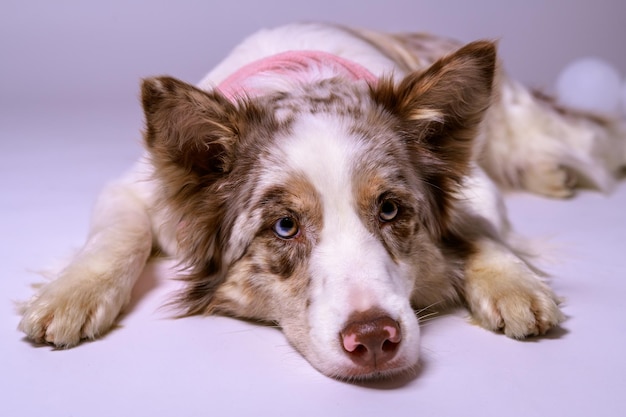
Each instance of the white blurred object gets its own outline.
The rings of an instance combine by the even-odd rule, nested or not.
[[[566,66],[557,79],[556,91],[559,102],[567,106],[592,112],[597,114],[615,117],[626,111],[626,88],[619,73],[612,65],[601,59],[588,57],[577,60]]]

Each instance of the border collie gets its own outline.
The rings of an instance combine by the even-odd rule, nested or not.
[[[507,222],[499,189],[515,188],[555,197],[569,196],[580,185],[607,189],[625,159],[622,122],[564,109],[506,77],[497,61],[495,43],[480,40],[466,45],[425,34],[394,35],[319,24],[297,24],[259,32],[243,42],[196,86],[166,76],[143,80],[142,101],[145,114],[145,154],[130,173],[104,190],[96,205],[89,237],[67,266],[20,306],[20,328],[31,340],[66,348],[108,332],[127,303],[132,289],[150,257],[157,250],[178,259],[185,288],[174,301],[183,315],[222,314],[280,325],[291,345],[322,373],[338,379],[371,379],[409,372],[418,366],[420,330],[416,310],[465,304],[477,324],[516,339],[543,334],[563,321],[557,297],[517,246]]]

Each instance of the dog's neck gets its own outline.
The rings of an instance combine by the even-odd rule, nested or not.
[[[235,100],[239,97],[255,97],[269,92],[284,91],[290,91],[298,84],[318,82],[326,79],[339,77],[352,82],[365,82],[372,85],[376,83],[377,79],[371,72],[359,64],[332,54],[320,51],[289,51],[267,57],[244,66],[232,74],[216,87],[225,96],[231,100]]]

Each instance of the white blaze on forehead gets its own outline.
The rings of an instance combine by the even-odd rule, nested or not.
[[[289,138],[284,144],[285,162],[292,171],[302,173],[315,188],[321,199],[323,225],[319,237],[319,242],[313,253],[313,257],[319,257],[328,273],[344,275],[351,271],[357,276],[362,263],[362,246],[367,243],[380,246],[379,242],[371,235],[360,217],[356,207],[353,176],[358,174],[355,170],[355,162],[363,158],[366,147],[357,137],[350,133],[342,118],[317,114],[303,117],[294,125]],[[361,299],[367,295],[363,293],[356,297],[351,300]]]
[[[292,132],[285,142],[282,150],[285,154],[285,163],[294,171],[304,173],[323,198],[325,205],[332,204],[339,206],[351,205],[352,199],[352,162],[360,152],[360,147],[356,138],[350,137],[341,121],[330,116],[308,115],[301,118],[294,124]]]
[[[366,156],[367,146],[351,133],[339,117],[316,115],[306,116],[294,124],[292,131],[281,148],[290,171],[303,173],[318,192],[323,210],[323,224],[318,243],[313,251],[311,263],[314,285],[320,291],[329,290],[329,287],[338,286],[331,291],[342,299],[332,304],[346,306],[345,314],[355,311],[363,311],[381,305],[376,292],[379,282],[390,280],[394,266],[382,243],[368,230],[355,202],[354,176],[359,174],[355,169],[358,161]],[[324,285],[325,280],[330,281]]]

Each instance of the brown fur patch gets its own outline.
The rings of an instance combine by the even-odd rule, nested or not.
[[[276,108],[286,109],[293,114],[307,113],[314,114],[324,113],[331,114],[335,116],[346,116],[357,118],[363,114],[363,108],[361,100],[364,99],[362,89],[358,88],[354,88],[342,78],[330,78],[308,85],[299,86],[301,90],[293,94],[277,93],[269,99]]]
[[[307,180],[295,174],[286,184],[272,187],[266,190],[261,198],[251,210],[259,211],[265,222],[263,226],[256,237],[268,250],[266,255],[257,266],[267,272],[284,279],[290,279],[298,265],[305,264],[312,249],[318,239],[318,235],[322,225],[322,210],[317,192]],[[283,217],[292,217],[298,225],[299,229],[297,236],[287,239],[276,236],[273,230],[274,224]]]
[[[399,119],[399,131],[407,145],[414,165],[419,171],[422,180],[430,190],[432,216],[428,226],[439,236],[446,228],[453,191],[468,172],[475,137],[483,116],[490,103],[496,60],[495,44],[488,42],[474,42],[443,58],[424,71],[410,74],[397,85],[387,78],[372,88],[372,98]]]
[[[276,322],[280,323],[306,311],[304,304],[308,298],[307,290],[311,279],[308,269],[308,261],[312,250],[317,241],[323,222],[319,196],[316,191],[307,180],[295,174],[285,183],[268,188],[250,208],[250,212],[264,220],[243,256],[229,267],[227,280],[217,291],[208,308],[209,312]],[[294,238],[285,239],[276,235],[273,230],[274,223],[285,216],[293,217],[301,229]]]
[[[412,171],[412,167],[402,157],[403,152],[397,152],[397,158],[390,157],[391,150],[387,150],[388,154],[383,160],[379,161],[380,167],[362,167],[357,169],[360,174],[356,179],[354,184],[356,205],[367,227],[384,245],[392,259],[408,257],[412,253],[414,241],[413,237],[420,226],[419,215],[421,190],[412,185],[416,183],[417,179]],[[392,201],[398,206],[398,213],[393,220],[386,222],[381,220],[380,216],[381,206],[386,199]]]
[[[185,315],[205,312],[216,289],[224,280],[223,254],[227,250],[230,231],[239,212],[245,209],[254,184],[251,172],[273,136],[284,127],[275,121],[271,115],[249,100],[233,104],[216,92],[206,92],[172,78],[164,77],[144,81],[142,96],[146,118],[146,143],[155,167],[155,174],[160,183],[162,203],[170,208],[172,221],[179,224],[177,236],[182,258],[183,278],[189,285],[178,301],[183,306]]]

